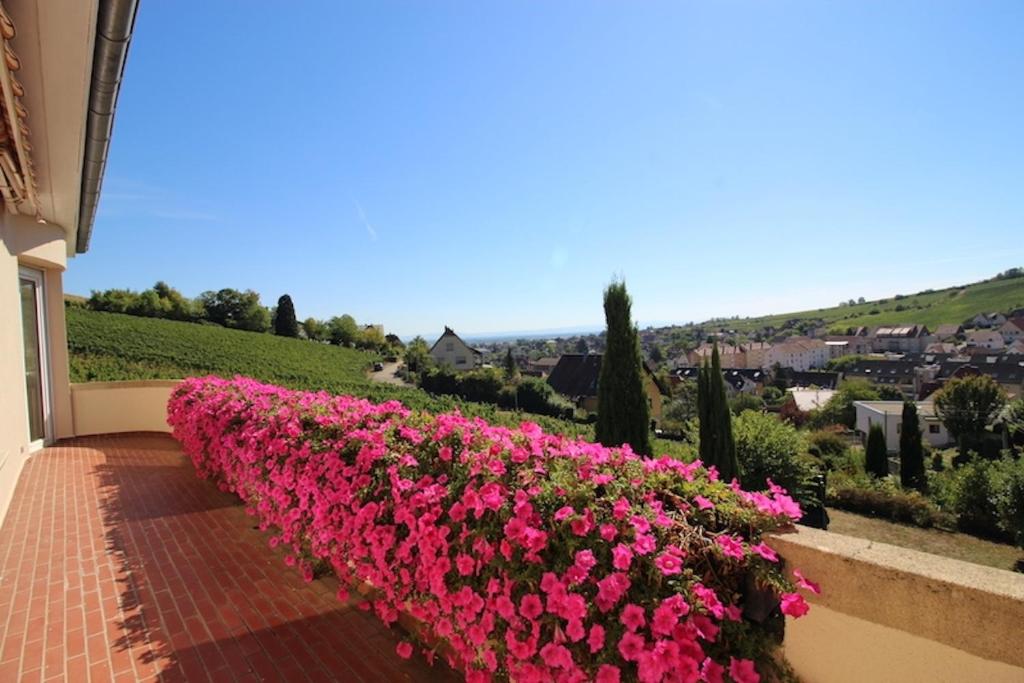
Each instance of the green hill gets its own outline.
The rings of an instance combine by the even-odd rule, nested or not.
[[[82,382],[144,379],[176,379],[190,376],[212,374],[228,377],[238,374],[294,389],[351,394],[379,401],[398,399],[410,408],[439,412],[460,408],[464,414],[479,416],[500,424],[516,425],[524,419],[535,420],[551,432],[590,437],[592,426],[540,416],[501,411],[490,405],[462,401],[455,398],[434,396],[418,389],[375,383],[367,378],[366,371],[377,357],[366,352],[307,341],[205,325],[92,311],[71,305],[66,310],[71,382]]]
[[[897,295],[891,298],[851,305],[750,318],[708,321],[705,326],[723,326],[742,332],[752,332],[770,326],[780,330],[792,321],[822,320],[831,331],[849,327],[894,324],[924,324],[931,327],[946,323],[960,324],[980,313],[999,311],[1006,312],[1024,307],[1024,277],[991,280],[939,290],[929,290],[913,295]]]

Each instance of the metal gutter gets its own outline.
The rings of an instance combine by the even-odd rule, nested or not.
[[[97,25],[88,108],[76,248],[76,253],[84,253],[88,248],[97,207],[113,128],[114,114],[138,6],[138,0],[99,0]]]

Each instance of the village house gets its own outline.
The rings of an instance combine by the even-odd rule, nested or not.
[[[725,343],[718,345],[720,363],[722,368],[746,368],[746,357],[742,347]],[[714,344],[702,343],[701,345],[686,354],[688,366],[700,367],[706,359],[710,364],[714,348]]]
[[[1011,318],[1006,321],[998,330],[1007,345],[1015,341],[1024,338],[1024,318]]]
[[[870,337],[854,335],[827,335],[824,340],[830,351],[830,357],[833,358],[849,355],[862,355],[872,352],[872,341]]]
[[[822,408],[837,392],[832,389],[806,388],[799,387],[787,388],[787,394],[792,397],[795,404],[798,409],[803,412],[810,412]]]
[[[533,376],[544,377],[548,376],[559,361],[559,357],[543,357],[532,360],[527,360],[525,369],[526,373]]]
[[[976,330],[967,334],[967,345],[974,348],[990,350],[1000,350],[1004,348],[1006,344],[1004,339],[1000,332],[993,330]]]
[[[956,324],[941,324],[932,332],[938,341],[944,341],[957,338],[964,333],[963,326]]]
[[[973,327],[984,329],[1003,326],[1007,319],[1003,314],[997,312],[987,314],[981,313],[975,316],[970,322]]]
[[[921,353],[931,343],[937,339],[930,333],[925,325],[905,325],[889,327],[878,327],[873,336],[873,350],[877,352],[898,352]]]
[[[1024,338],[1018,338],[1004,349],[1004,354],[1024,354]]]
[[[830,358],[829,348],[824,341],[817,339],[811,339],[804,337],[792,337],[782,343],[772,346],[765,355],[765,368],[777,366],[804,371],[824,367]]]
[[[598,384],[603,354],[563,354],[549,376],[547,381],[554,391],[564,396],[588,412],[596,412],[598,399]],[[662,416],[663,396],[650,367],[644,362],[644,388],[647,395],[652,422],[660,422]]]
[[[880,425],[885,436],[888,453],[898,453],[902,422],[903,401],[856,401],[853,403],[856,413],[855,431],[866,441],[867,435],[873,425]],[[948,446],[952,440],[945,426],[936,414],[933,401],[920,401],[916,403],[923,440],[933,447],[940,448]]]
[[[458,371],[468,370],[481,367],[483,363],[483,353],[467,344],[450,328],[446,326],[443,333],[430,349],[429,354],[437,365],[446,366]]]

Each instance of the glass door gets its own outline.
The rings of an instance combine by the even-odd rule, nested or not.
[[[45,317],[43,313],[43,272],[21,267],[19,271],[19,285],[22,315],[22,323],[24,344],[25,378],[30,442],[34,445],[41,445],[50,439],[51,433],[50,406],[47,353],[45,327]]]

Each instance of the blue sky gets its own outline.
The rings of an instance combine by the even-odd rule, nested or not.
[[[91,250],[70,264],[66,291],[149,286],[161,278],[190,296],[221,287],[255,288],[268,304],[290,292],[300,317],[347,313],[397,332],[436,334],[445,323],[467,333],[560,328],[601,323],[601,289],[615,276],[625,277],[641,323],[790,311],[975,280],[1024,262],[1024,40],[1024,2],[544,2],[184,3],[155,0],[141,3]]]

